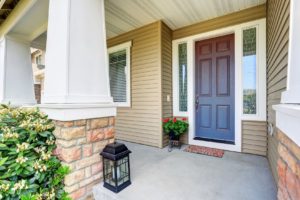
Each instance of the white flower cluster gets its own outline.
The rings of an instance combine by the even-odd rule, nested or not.
[[[41,155],[42,160],[48,161],[51,157],[51,153],[49,151],[48,153],[42,152]]]
[[[53,138],[51,136],[50,138],[46,140],[46,144],[51,145],[53,145],[55,142]]]
[[[47,170],[47,169],[46,165],[42,164],[40,164],[40,161],[35,161],[34,166],[33,164],[34,169],[40,172],[43,172]]]
[[[47,192],[47,193],[40,194],[37,196],[37,200],[46,200],[44,199],[48,200],[51,200],[55,198],[55,190],[53,189],[51,189],[51,192]]]
[[[10,111],[11,116],[15,118],[19,117],[20,113],[18,109],[15,109]]]
[[[25,180],[22,180],[16,183],[15,184],[13,188],[12,188],[15,192],[17,190],[28,189],[28,185],[27,187],[26,182]]]
[[[17,150],[15,151],[20,152],[26,150],[29,148],[29,144],[25,142],[21,143],[23,144],[17,144]]]
[[[31,116],[27,117],[20,125],[20,127],[31,130],[34,130],[38,132],[42,132],[48,130],[55,127],[53,123],[48,124],[47,120],[45,119],[41,119],[39,118],[35,119]]]
[[[15,132],[14,132],[10,129],[8,127],[4,127],[1,129],[3,133],[3,138],[4,140],[11,139],[17,139],[19,136],[19,134]]]
[[[0,111],[0,115],[5,115],[9,113],[10,113],[10,109],[6,108],[1,108]]]
[[[33,149],[38,153],[44,152],[46,149],[45,147],[37,147]]]
[[[21,164],[25,163],[28,159],[28,158],[21,156],[17,158],[16,161],[17,163]]]
[[[0,186],[0,190],[3,191],[8,191],[10,187],[10,185],[8,184],[1,184]]]

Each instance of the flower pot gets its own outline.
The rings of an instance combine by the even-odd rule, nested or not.
[[[180,138],[180,136],[179,135],[175,135],[175,132],[171,130],[169,133],[169,145],[168,150],[169,152],[172,151],[173,146],[174,147],[180,148],[179,149],[181,148],[181,144],[179,140]]]
[[[179,141],[180,137],[178,134],[177,136],[173,130],[172,129],[169,133],[169,138],[170,140],[174,140]]]

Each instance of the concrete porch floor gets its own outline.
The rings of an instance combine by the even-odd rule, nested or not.
[[[132,143],[124,142],[132,152],[130,159],[131,163],[131,170],[132,184],[116,195],[103,187],[103,182],[94,188],[94,195],[96,200],[198,200],[272,200],[276,199],[276,187],[266,158],[259,156],[230,152],[226,151],[222,159],[198,154],[188,153],[183,151],[184,147],[179,150],[175,149],[171,152],[167,152],[167,148],[161,149]]]

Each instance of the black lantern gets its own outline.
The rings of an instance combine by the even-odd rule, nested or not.
[[[122,190],[126,187],[131,184],[130,174],[130,170],[129,155],[131,152],[124,144],[118,143],[114,143],[110,144],[106,145],[106,146],[100,154],[103,158],[104,183],[104,187],[116,193],[120,192]]]

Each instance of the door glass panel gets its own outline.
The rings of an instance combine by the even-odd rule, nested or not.
[[[179,44],[178,48],[179,56],[179,111],[184,112],[188,111],[187,110],[187,44],[185,43],[181,43],[183,44]]]
[[[256,91],[257,93],[256,87],[257,83],[256,76],[257,67],[256,34],[256,27],[255,27],[243,31],[243,113],[246,114],[256,114],[257,110],[257,99],[256,101],[257,96]]]

